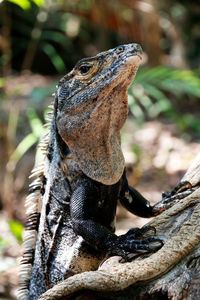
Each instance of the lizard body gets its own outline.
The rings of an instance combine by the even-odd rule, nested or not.
[[[33,175],[39,175],[30,188],[30,194],[27,199],[28,211],[28,219],[26,228],[25,243],[21,282],[20,300],[34,300],[47,290],[59,282],[70,276],[87,270],[90,261],[90,270],[95,270],[105,254],[120,255],[126,259],[131,253],[136,254],[147,252],[152,252],[160,248],[162,242],[154,236],[142,240],[142,234],[150,228],[129,230],[125,235],[118,236],[114,234],[114,224],[117,202],[118,198],[129,211],[143,217],[153,217],[165,209],[165,205],[162,201],[154,207],[135,190],[128,185],[121,148],[120,131],[128,115],[127,90],[134,78],[141,59],[142,50],[138,44],[127,44],[101,53],[94,57],[84,59],[78,62],[72,71],[61,79],[56,90],[53,108],[53,116],[49,136],[42,146],[46,151],[44,169],[36,169]],[[38,230],[36,246],[34,246],[37,230]],[[36,200],[40,198],[40,205]]]

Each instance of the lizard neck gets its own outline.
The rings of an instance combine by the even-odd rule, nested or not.
[[[93,100],[98,104],[94,105],[91,102],[91,106],[87,104],[81,116],[81,123],[80,120],[80,115],[77,115],[77,120],[73,122],[77,126],[71,126],[69,132],[68,130],[62,131],[61,128],[66,128],[66,123],[61,126],[58,125],[58,129],[60,134],[71,150],[73,158],[78,164],[83,173],[92,179],[107,185],[115,184],[122,176],[124,169],[124,159],[121,148],[121,144],[120,131],[127,117],[128,109],[126,89],[123,90],[122,86],[117,86],[113,89],[103,93]]]

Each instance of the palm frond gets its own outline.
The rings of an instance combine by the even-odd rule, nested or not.
[[[196,100],[200,95],[200,85],[199,70],[194,71],[188,70],[179,70],[170,68],[168,67],[160,66],[155,68],[141,68],[138,72],[135,80],[129,89],[129,106],[130,110],[135,117],[140,122],[148,118],[152,119],[162,114],[166,115],[176,122],[181,129],[184,129],[189,127],[200,133],[200,126],[195,117],[188,114],[181,114],[176,107],[180,107],[184,99]]]

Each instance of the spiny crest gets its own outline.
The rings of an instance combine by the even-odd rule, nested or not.
[[[23,257],[21,261],[20,280],[20,289],[18,295],[19,300],[29,300],[29,284],[31,276],[32,271],[32,267],[34,256],[34,251],[36,242],[38,226],[40,214],[39,207],[39,203],[41,195],[42,182],[44,169],[44,162],[38,166],[31,171],[29,178],[36,178],[29,186],[29,194],[26,199],[25,203],[27,220],[26,221],[24,236],[23,241],[24,239],[23,248]],[[49,136],[50,132],[49,131],[42,137],[38,147],[45,156],[47,151],[49,140]],[[49,107],[52,110],[47,113],[46,119],[47,123],[43,126],[48,128],[51,126],[51,122],[53,118],[53,111],[54,107],[52,103]]]

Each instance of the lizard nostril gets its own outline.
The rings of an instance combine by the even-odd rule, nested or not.
[[[135,51],[136,51],[141,54],[142,54],[142,49],[140,45],[139,44],[135,44]]]

